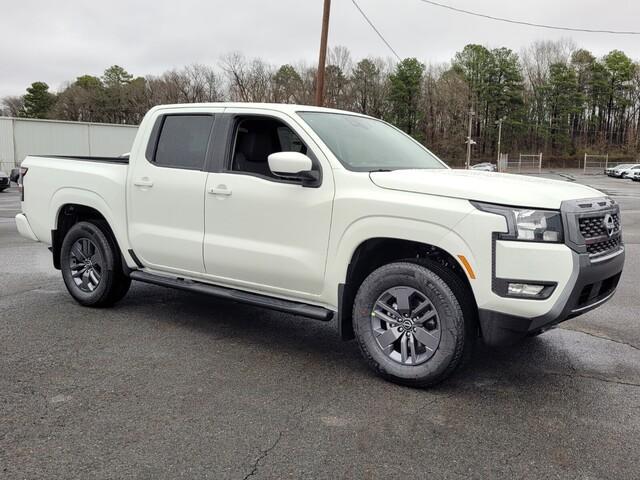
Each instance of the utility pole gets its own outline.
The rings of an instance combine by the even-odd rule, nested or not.
[[[327,48],[327,43],[329,24],[330,10],[331,0],[324,0],[324,5],[322,23],[321,37],[318,66],[316,88],[316,106],[323,106],[324,86],[325,68]]]
[[[472,140],[471,136],[472,130],[472,119],[475,114],[474,110],[470,110],[469,113],[468,134],[467,141],[467,150],[466,165],[466,169],[470,169],[471,153]]]
[[[498,124],[498,131],[497,152],[497,159],[499,163],[501,151],[501,133],[502,123],[506,118],[507,117],[502,117],[499,119],[494,123]]]

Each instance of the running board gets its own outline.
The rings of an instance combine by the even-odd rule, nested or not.
[[[130,278],[138,281],[181,290],[213,296],[225,299],[279,311],[303,316],[322,321],[330,321],[333,316],[333,312],[327,309],[321,307],[285,300],[223,287],[216,286],[190,280],[176,278],[172,278],[136,270],[130,273]]]

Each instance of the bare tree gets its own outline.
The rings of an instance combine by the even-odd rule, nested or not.
[[[24,101],[22,96],[7,96],[2,99],[3,114],[13,117],[18,117],[23,109],[24,105]]]

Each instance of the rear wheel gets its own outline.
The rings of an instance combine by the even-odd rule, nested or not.
[[[76,224],[68,231],[62,243],[60,264],[64,281],[69,292],[76,301],[85,306],[98,307],[109,306],[123,298],[129,289],[131,280],[123,273],[120,252],[105,222],[101,221],[89,222],[82,221]]]
[[[356,296],[353,314],[355,332],[361,351],[371,368],[384,377],[394,382],[415,387],[425,387],[436,384],[449,376],[470,356],[477,334],[473,301],[468,290],[454,273],[431,260],[422,260],[418,264],[410,261],[389,264],[379,268],[369,275],[362,284]]]

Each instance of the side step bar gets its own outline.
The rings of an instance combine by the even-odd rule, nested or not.
[[[333,312],[327,309],[321,307],[285,300],[272,298],[267,296],[207,284],[190,280],[166,277],[136,270],[130,273],[131,279],[143,282],[217,297],[225,299],[279,311],[303,316],[322,321],[330,321],[333,316]]]

